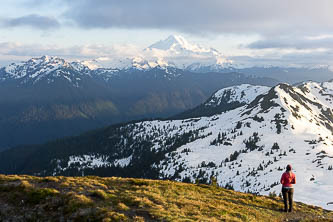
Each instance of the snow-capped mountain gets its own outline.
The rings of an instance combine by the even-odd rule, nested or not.
[[[166,61],[166,64],[177,67],[178,68],[194,70],[198,63],[201,66],[218,66],[221,68],[230,66],[232,62],[225,57],[219,52],[215,49],[211,48],[205,48],[198,45],[188,42],[184,37],[177,35],[171,35],[166,39],[158,42],[152,45],[145,49],[145,51],[151,53],[152,57],[157,61],[161,60]]]
[[[25,62],[15,63],[7,66],[0,69],[0,82],[16,80],[15,81],[20,84],[26,84],[28,83],[35,84],[40,81],[45,81],[49,83],[53,82],[57,80],[66,80],[71,83],[75,86],[78,87],[82,77],[89,75],[90,71],[88,68],[80,63],[75,63],[77,62],[70,63],[58,57],[43,56],[39,58],[33,58]]]
[[[215,115],[184,119],[144,121],[114,126],[80,137],[70,139],[63,142],[55,142],[39,149],[31,148],[28,163],[24,161],[24,165],[10,166],[6,164],[11,153],[4,152],[0,156],[1,169],[5,170],[10,173],[27,173],[41,175],[77,175],[88,174],[143,177],[169,179],[192,182],[209,182],[212,176],[216,177],[219,184],[240,191],[267,194],[274,192],[279,193],[281,189],[279,180],[287,164],[292,164],[296,176],[295,199],[304,202],[328,208],[326,203],[331,201],[333,184],[333,81],[320,83],[314,82],[305,82],[296,86],[285,84],[280,84],[272,88],[244,85],[233,87],[216,92],[204,105],[214,107],[219,105],[221,100],[228,104],[238,100],[242,105]],[[44,163],[40,163],[40,158],[34,158],[34,151],[44,158]]]
[[[100,68],[127,69],[134,68],[144,70],[160,67],[172,67],[180,69],[187,69],[193,71],[203,67],[211,67],[210,71],[214,71],[231,66],[232,62],[215,49],[211,48],[206,48],[190,42],[180,35],[171,35],[163,40],[161,40],[128,57],[122,57],[116,56],[112,57],[101,57],[93,60],[83,61],[81,62],[92,69]]]
[[[221,56],[221,54],[216,50],[212,48],[205,48],[196,44],[193,44],[189,42],[183,37],[179,35],[170,35],[169,37],[164,40],[161,40],[153,44],[145,49],[146,50],[160,50],[171,53],[172,54],[184,56],[185,55],[190,55],[188,56],[195,54],[200,55]]]
[[[150,49],[154,49],[175,51],[176,53],[180,53],[180,51],[197,52],[208,52],[211,50],[208,50],[199,46],[194,44],[190,44],[185,38],[179,35],[170,35],[167,39],[163,40],[161,40],[155,43],[148,47]]]

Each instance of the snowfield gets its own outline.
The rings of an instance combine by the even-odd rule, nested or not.
[[[295,200],[323,207],[329,209],[333,209],[331,205],[327,206],[326,203],[332,201],[333,193],[333,123],[332,112],[333,104],[332,83],[328,82],[324,83],[307,82],[297,88],[282,84],[276,87],[264,95],[261,99],[250,104],[231,111],[210,117],[203,117],[195,120],[173,121],[163,121],[143,122],[149,134],[156,128],[176,129],[169,132],[170,136],[202,128],[198,134],[205,138],[198,139],[179,147],[174,152],[166,154],[166,159],[157,166],[160,170],[161,178],[167,178],[179,175],[178,181],[188,178],[194,183],[200,173],[208,178],[214,174],[221,186],[232,186],[235,190],[262,194],[267,195],[274,192],[279,195],[281,189],[280,178],[287,164],[292,164],[297,180],[295,187]],[[212,141],[222,133],[226,135],[223,142],[212,145]],[[255,148],[248,148],[245,141],[249,141],[258,136]],[[233,95],[232,100],[237,99],[248,102],[241,99],[241,94]],[[264,87],[260,90],[256,87],[257,91],[263,92],[267,91]],[[273,103],[265,110],[265,103]],[[274,95],[274,99],[268,99],[270,93]],[[163,148],[157,144],[155,148]],[[240,122],[242,126],[237,127]],[[323,115],[324,111],[328,115]],[[161,140],[165,140],[162,135]]]
[[[224,99],[228,99],[228,103],[233,102],[245,103],[247,104],[254,100],[258,95],[266,93],[270,88],[269,87],[261,86],[254,86],[247,84],[243,84],[238,86],[229,87],[219,90],[213,95],[209,101],[204,104],[204,105],[209,107],[213,106],[217,106],[221,104],[221,100]]]

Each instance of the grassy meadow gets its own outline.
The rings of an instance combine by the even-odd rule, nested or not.
[[[192,184],[168,181],[109,177],[105,178],[92,176],[80,177],[43,177],[8,175],[0,175],[0,221],[134,221],[266,221],[333,221],[333,212],[325,210],[321,208],[296,202],[293,213],[282,213],[283,203],[279,197],[271,197],[242,193],[218,187],[214,185]]]

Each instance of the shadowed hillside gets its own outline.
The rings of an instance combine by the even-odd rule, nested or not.
[[[213,92],[221,88],[244,83],[248,83],[272,86],[279,82],[269,78],[260,78],[248,76],[238,73],[208,73],[200,74],[174,68],[164,69],[160,67],[148,70],[130,69],[123,70],[103,69],[91,70],[84,65],[73,62],[68,62],[61,58],[44,56],[40,58],[33,58],[25,62],[12,64],[0,69],[0,94],[5,96],[0,97],[0,151],[21,144],[37,144],[62,137],[76,135],[86,131],[116,123],[144,118],[167,117],[194,107],[206,100]]]
[[[89,177],[53,177],[11,176],[0,175],[0,221],[112,221],[328,221],[333,220],[333,212],[324,210],[318,207],[311,206],[296,202],[293,213],[282,213],[282,201],[277,197],[258,196],[220,188],[215,185],[190,184],[177,182],[153,180]]]

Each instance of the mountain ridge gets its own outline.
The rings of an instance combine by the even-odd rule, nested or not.
[[[61,58],[44,56],[40,58],[34,58],[22,63],[13,64],[0,69],[0,93],[7,96],[0,97],[0,110],[2,114],[0,118],[0,150],[20,144],[31,144],[44,142],[48,140],[67,136],[76,135],[82,132],[114,123],[152,117],[167,117],[191,108],[204,101],[214,91],[221,87],[244,83],[251,83],[273,85],[278,81],[267,78],[254,78],[235,73],[224,74],[218,73],[208,73],[204,75],[200,75],[188,71],[170,67],[157,67],[150,69],[138,69],[134,68],[125,70],[111,69],[100,69],[92,70],[80,63],[67,61]]]
[[[262,93],[244,105],[206,117],[192,117],[187,119],[142,121],[112,126],[92,132],[83,136],[53,142],[36,147],[26,147],[28,162],[23,161],[15,167],[6,164],[15,149],[0,153],[1,167],[7,173],[24,173],[40,175],[79,175],[124,176],[165,179],[190,182],[199,181],[203,183],[209,183],[211,176],[215,176],[220,186],[232,187],[236,190],[268,195],[269,191],[279,193],[279,179],[285,166],[291,163],[297,176],[296,191],[307,195],[294,196],[298,200],[327,208],[326,204],[329,200],[331,190],[333,159],[332,149],[333,143],[332,127],[333,123],[333,113],[332,82],[319,83],[308,82],[297,86],[281,84],[269,89],[263,88]],[[35,156],[37,151],[43,158],[43,164]],[[241,89],[234,98],[241,98]]]

